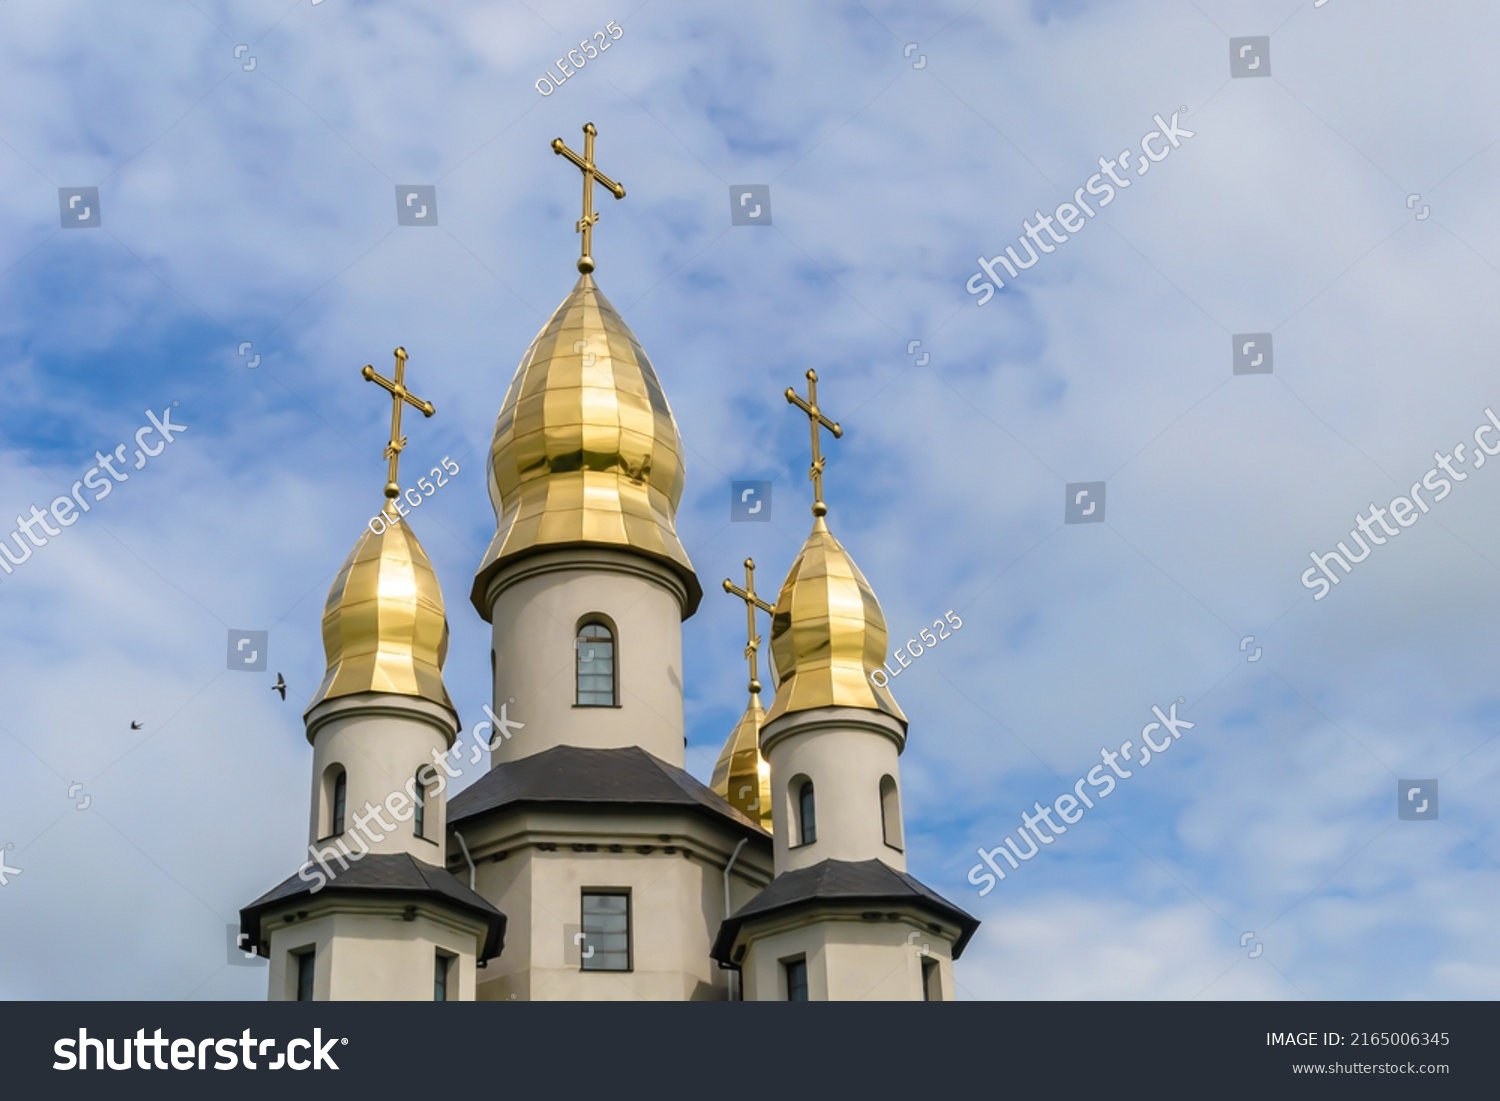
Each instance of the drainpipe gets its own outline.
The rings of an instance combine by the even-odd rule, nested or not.
[[[726,865],[724,872],[724,917],[726,921],[730,915],[730,873],[742,849],[749,839],[743,837],[736,846]],[[727,975],[729,1000],[736,1000],[737,973],[731,969]]]
[[[459,832],[453,830],[453,835],[458,842],[464,857],[469,866],[469,888],[474,891],[476,883],[476,868],[464,839]]]

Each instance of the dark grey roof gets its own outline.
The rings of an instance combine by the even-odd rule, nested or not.
[[[721,924],[710,955],[721,964],[732,964],[731,953],[742,926],[768,914],[821,904],[838,903],[871,909],[881,904],[917,903],[960,927],[951,955],[957,959],[981,923],[908,874],[896,871],[877,859],[853,862],[832,859],[778,876],[754,898]]]
[[[330,892],[393,895],[432,898],[486,920],[488,932],[478,960],[486,960],[499,955],[503,947],[507,919],[503,913],[447,871],[417,860],[408,854],[378,854],[370,853],[341,867],[338,859],[330,858],[327,863],[331,878],[316,864],[305,865],[306,878],[301,870],[241,910],[241,931],[246,949],[258,948],[260,920],[265,912],[299,898],[312,897],[320,879],[327,879],[317,893]]]
[[[610,806],[615,807],[634,805],[677,806],[708,814],[751,835],[769,840],[769,833],[685,771],[664,762],[639,747],[605,749],[558,746],[518,760],[500,764],[448,802],[449,827],[506,806],[525,803]]]

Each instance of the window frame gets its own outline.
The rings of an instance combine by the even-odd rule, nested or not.
[[[816,789],[813,780],[804,774],[800,774],[791,781],[795,788],[795,795],[793,800],[794,830],[795,843],[789,845],[789,848],[799,848],[815,844],[817,839]]]
[[[806,954],[780,959],[785,1001],[810,1001],[810,985]],[[794,986],[792,981],[795,968],[800,974],[800,987],[803,997],[799,998],[793,997]]]
[[[452,953],[440,949],[435,949],[434,958],[434,1002],[444,1002],[454,1000],[451,996],[452,991],[453,967],[457,957]]]
[[[347,812],[347,793],[348,775],[347,768],[340,761],[333,761],[326,766],[322,774],[319,814],[320,842],[337,838],[343,834]]]
[[[598,612],[582,616],[575,627],[573,648],[574,652],[575,693],[573,706],[577,708],[618,708],[620,704],[620,683],[619,666],[620,644],[618,628],[610,617]],[[601,628],[609,637],[611,667],[610,676],[609,703],[583,702],[581,679],[584,675],[581,646],[585,630],[594,627]],[[599,643],[605,640],[591,640]]]
[[[886,846],[898,852],[904,852],[904,833],[900,807],[899,785],[890,773],[883,775],[879,783],[879,792],[883,841]],[[892,831],[896,839],[892,839]]]
[[[288,955],[296,962],[295,980],[293,985],[294,1001],[316,1001],[316,945],[309,945],[304,947],[291,950]],[[305,980],[307,997],[303,998],[304,988]]]
[[[942,1001],[941,966],[939,960],[931,956],[923,956],[921,960],[921,977],[923,1001]]]
[[[414,795],[412,820],[414,837],[426,840],[430,840],[424,832],[426,817],[427,788],[421,777],[422,768],[419,768],[415,776],[412,790]]]
[[[596,966],[588,966],[588,960],[593,958],[580,955],[579,970],[612,974],[633,973],[635,960],[634,954],[633,891],[628,887],[584,886],[580,888],[580,920],[579,929],[585,938],[584,945],[588,934],[587,919],[590,915],[585,907],[587,897],[623,897],[625,901],[625,952],[626,964],[624,968]]]

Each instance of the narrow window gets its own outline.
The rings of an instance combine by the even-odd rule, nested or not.
[[[320,839],[335,837],[343,832],[346,797],[346,771],[343,765],[336,762],[326,766],[321,778],[318,802],[318,823]]]
[[[315,955],[315,949],[311,947],[293,954],[297,971],[297,990],[296,1001],[314,1001]]]
[[[419,770],[416,776],[413,791],[415,795],[413,817],[414,835],[418,838],[425,838],[425,812],[426,790]]]
[[[808,1001],[807,967],[805,957],[800,957],[795,959],[785,960],[783,964],[786,986],[786,1001]]]
[[[577,693],[576,700],[578,706],[616,706],[615,648],[613,631],[602,622],[592,621],[581,625],[575,641]]]
[[[814,786],[811,780],[806,780],[801,785],[798,792],[799,822],[799,844],[806,845],[816,841],[816,826]]]
[[[882,818],[884,844],[898,850],[903,849],[898,796],[896,782],[891,775],[882,776],[879,787]]]
[[[622,891],[605,891],[585,889],[582,893],[582,915],[581,968],[585,970],[631,971],[630,894]]]
[[[449,1000],[449,980],[451,965],[454,957],[439,950],[435,954],[434,987],[434,1001],[440,1002]]]
[[[930,957],[924,957],[921,962],[921,975],[924,1001],[941,1001],[940,978],[940,970],[938,961]]]

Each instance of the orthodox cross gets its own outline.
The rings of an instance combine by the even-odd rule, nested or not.
[[[404,347],[397,347],[394,351],[395,361],[395,380],[391,381],[379,375],[370,364],[363,367],[362,376],[387,390],[392,396],[392,417],[390,439],[384,453],[388,460],[388,481],[385,487],[385,496],[393,502],[400,492],[398,477],[399,456],[408,440],[401,432],[401,422],[403,406],[409,404],[419,410],[428,418],[435,414],[435,407],[429,402],[419,398],[409,392],[404,385],[405,366],[408,357]],[[393,506],[388,503],[387,512]]]
[[[750,672],[749,690],[752,694],[760,692],[762,686],[758,679],[757,653],[761,639],[756,632],[755,613],[757,608],[774,615],[774,607],[758,597],[755,591],[753,579],[755,565],[753,559],[747,558],[744,563],[746,570],[746,583],[743,589],[735,585],[727,578],[722,582],[725,591],[740,598],[745,602],[747,615],[747,646],[744,653],[748,660]]]
[[[806,373],[809,386],[808,398],[804,399],[791,388],[787,388],[785,395],[788,402],[800,408],[809,418],[811,433],[811,450],[812,460],[810,476],[813,483],[815,500],[812,509],[814,516],[824,516],[827,511],[822,492],[822,474],[826,461],[820,450],[820,426],[831,431],[835,439],[842,437],[842,431],[840,425],[826,417],[817,404],[817,388],[818,375],[810,368]]]
[[[598,170],[594,162],[594,140],[597,133],[596,127],[590,122],[583,127],[584,138],[583,153],[581,157],[567,146],[559,136],[551,144],[554,152],[565,157],[579,169],[583,176],[582,217],[576,224],[576,231],[582,234],[581,256],[577,262],[578,270],[583,273],[594,271],[594,262],[591,254],[592,228],[599,219],[599,214],[593,210],[593,186],[595,182],[602,184],[617,200],[625,198],[625,188]]]

